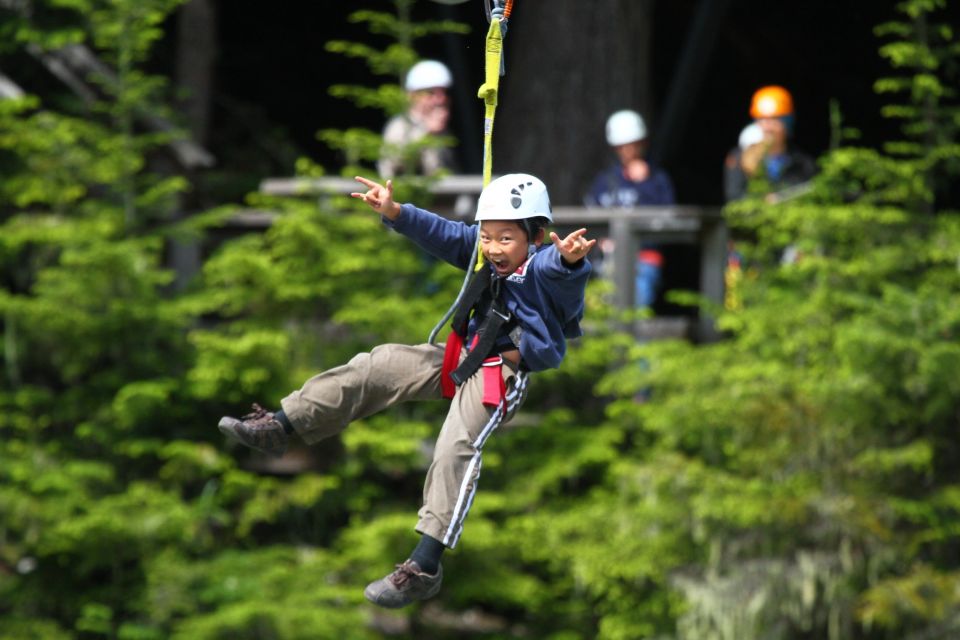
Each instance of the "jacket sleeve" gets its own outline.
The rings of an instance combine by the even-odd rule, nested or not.
[[[407,237],[428,253],[461,269],[467,269],[477,240],[477,225],[468,225],[462,222],[449,220],[431,212],[418,208],[411,204],[402,204],[400,214],[395,221],[382,217],[383,224]]]
[[[585,259],[571,266],[564,265],[555,246],[551,245],[540,249],[530,262],[529,276],[534,280],[529,299],[537,310],[532,316],[528,315],[521,324],[523,329],[520,341],[520,350],[524,366],[531,371],[539,371],[558,367],[566,354],[566,340],[582,336],[580,321],[584,314],[584,291],[591,268],[590,263]]]
[[[598,178],[595,178],[589,190],[583,199],[584,205],[587,206],[599,206],[600,197],[602,189]]]
[[[661,170],[660,174],[661,190],[661,200],[663,205],[672,205],[676,204],[676,199],[674,187],[671,179],[669,175],[666,171]]]
[[[724,197],[726,202],[738,199],[744,196],[747,191],[747,178],[740,166],[741,157],[739,148],[729,152],[725,160],[723,176],[724,180]]]
[[[592,269],[591,263],[585,258],[571,266],[565,265],[557,248],[553,244],[538,251],[534,264],[535,273],[550,301],[554,311],[564,325],[579,321],[583,317],[585,288]]]
[[[588,191],[583,200],[585,206],[607,206],[612,200],[612,194],[606,198],[608,204],[604,204],[604,197],[611,189],[611,185],[615,183],[609,178],[609,171],[602,171],[595,176]]]

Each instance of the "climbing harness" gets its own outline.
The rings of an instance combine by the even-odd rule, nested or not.
[[[441,389],[444,398],[452,398],[457,387],[484,366],[484,404],[497,405],[502,397],[502,379],[498,376],[503,361],[499,353],[506,349],[517,349],[515,331],[508,331],[505,344],[497,344],[503,329],[519,328],[499,296],[502,281],[496,274],[481,271],[472,273],[463,297],[453,317],[452,330],[447,339],[441,375]],[[460,360],[467,336],[470,317],[474,310],[483,317],[475,332],[466,357]]]

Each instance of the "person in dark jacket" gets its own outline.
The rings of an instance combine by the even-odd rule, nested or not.
[[[766,199],[770,202],[778,201],[809,181],[816,174],[816,166],[811,157],[794,147],[790,142],[795,122],[794,104],[791,94],[783,87],[773,85],[760,88],[754,94],[751,101],[750,114],[762,134],[762,139],[757,143],[744,146],[739,145],[727,154],[724,170],[724,191],[726,202],[747,196],[750,181],[758,177],[766,180]]]
[[[392,181],[382,185],[362,177],[355,178],[368,190],[352,194],[382,216],[382,222],[436,257],[472,273],[453,319],[453,329],[445,347],[430,343],[418,345],[385,344],[356,356],[344,365],[321,373],[281,400],[281,409],[273,413],[254,404],[254,412],[239,419],[224,416],[218,428],[232,439],[267,454],[282,455],[294,433],[311,445],[343,431],[350,423],[403,401],[451,399],[450,409],[438,437],[426,479],[416,530],[422,535],[411,555],[391,573],[367,586],[364,597],[381,607],[396,608],[434,596],[440,589],[443,575],[440,559],[443,550],[455,547],[477,490],[483,445],[496,428],[511,419],[526,397],[530,373],[558,367],[566,354],[566,340],[581,335],[585,287],[592,267],[586,257],[596,242],[581,228],[562,238],[544,228],[553,219],[548,192],[542,181],[528,174],[509,174],[493,181],[480,192],[475,225],[450,220],[415,206],[394,202]],[[483,257],[478,269],[473,258],[475,247]]]
[[[584,200],[585,206],[612,207],[623,207],[669,205],[675,204],[674,188],[671,179],[665,171],[646,159],[647,143],[647,128],[644,120],[640,114],[631,110],[623,110],[613,113],[608,119],[606,125],[606,139],[617,158],[616,162],[598,174]],[[659,289],[664,259],[662,254],[655,245],[645,244],[638,254],[636,263],[635,304],[642,307],[652,307]]]

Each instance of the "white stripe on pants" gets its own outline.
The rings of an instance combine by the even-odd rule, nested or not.
[[[433,462],[430,467],[424,489],[424,504],[420,510],[417,530],[439,540],[449,548],[455,548],[463,529],[463,524],[475,497],[482,464],[482,448],[494,430],[513,416],[525,397],[529,376],[523,373],[514,374],[513,370],[505,364],[502,372],[507,384],[507,394],[494,409],[482,404],[483,384],[483,372],[478,372],[458,388],[447,417],[437,441]]]

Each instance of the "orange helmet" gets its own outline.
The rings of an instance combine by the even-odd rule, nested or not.
[[[762,87],[755,92],[752,98],[750,110],[751,118],[772,118],[792,115],[794,111],[792,96],[786,89],[780,86],[773,85]]]

